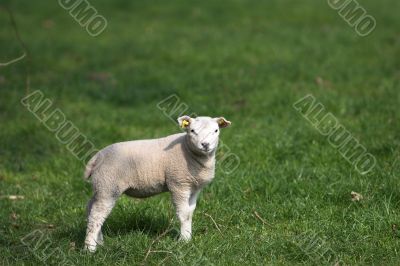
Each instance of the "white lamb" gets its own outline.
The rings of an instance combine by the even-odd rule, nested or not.
[[[88,205],[88,222],[85,243],[85,249],[95,252],[97,244],[103,244],[103,238],[101,230],[102,225],[114,206],[117,199],[123,194],[133,197],[142,198],[149,197],[163,192],[170,191],[177,216],[181,224],[180,239],[187,241],[191,238],[192,217],[196,206],[196,200],[202,188],[214,179],[215,169],[215,156],[219,135],[219,129],[230,126],[231,122],[222,117],[218,118],[202,117],[192,118],[188,116],[183,116],[177,119],[181,127],[185,129],[186,133],[175,134],[158,139],[131,141],[113,144],[100,151],[91,159],[86,167],[84,178],[91,178],[94,191],[94,195]]]

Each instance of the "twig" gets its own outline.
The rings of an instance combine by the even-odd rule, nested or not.
[[[259,215],[257,211],[254,211],[254,213],[255,217],[261,221],[262,223],[271,227],[274,227],[272,225],[267,222]]]
[[[8,7],[4,6],[0,6],[0,9],[5,9],[6,11],[9,15],[11,25],[14,31],[16,37],[18,41],[24,52],[21,56],[8,62],[4,63],[0,63],[0,67],[3,67],[8,66],[17,62],[25,58],[25,56],[27,61],[26,70],[26,94],[28,94],[30,90],[30,68],[31,62],[29,50],[24,42],[21,37],[15,20],[14,16],[12,12]]]
[[[5,67],[17,62],[21,60],[26,57],[26,53],[24,51],[23,55],[17,58],[11,60],[5,63],[1,63],[0,61],[0,67]]]
[[[157,264],[158,266],[163,265],[165,265],[165,261],[167,261],[170,257],[171,256],[167,256]],[[174,255],[173,252],[172,255]]]
[[[149,247],[149,248],[146,253],[145,257],[142,262],[141,265],[145,265],[145,263],[148,257],[152,252],[154,253],[155,251],[152,251],[152,249],[153,245],[157,242],[168,233],[171,231],[170,226],[172,222],[172,218],[170,222],[170,223],[167,229],[153,240]]]
[[[16,24],[14,16],[12,12],[8,7],[4,7],[4,8],[7,12],[9,14],[10,22],[14,31],[16,37],[18,41],[24,52],[23,53],[20,57],[16,58],[5,63],[0,63],[0,67],[4,67],[10,65],[19,61],[28,56],[29,53],[27,47],[21,38],[19,32],[18,28]],[[0,7],[0,9],[3,9],[3,7]]]
[[[215,221],[212,216],[206,213],[203,213],[207,216],[210,217],[216,228],[219,232],[222,236],[223,235],[219,227]]]

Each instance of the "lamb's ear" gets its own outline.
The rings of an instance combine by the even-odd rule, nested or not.
[[[220,118],[214,118],[218,124],[220,128],[225,128],[230,126],[231,124],[231,122],[227,120],[223,117],[218,117]]]
[[[186,115],[182,116],[177,119],[179,124],[181,128],[185,128],[189,126],[191,122],[192,118],[189,116]]]

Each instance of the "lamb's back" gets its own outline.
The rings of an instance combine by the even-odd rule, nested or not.
[[[101,164],[97,169],[93,178],[95,181],[99,179],[109,179],[108,183],[117,183],[121,190],[125,190],[129,187],[137,188],[139,190],[158,190],[165,185],[165,175],[169,162],[169,158],[176,158],[178,148],[181,144],[183,134],[177,134],[158,139],[139,140],[116,143],[108,146],[99,152],[100,156]]]

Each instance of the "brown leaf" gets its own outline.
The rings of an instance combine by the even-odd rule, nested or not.
[[[393,236],[398,237],[400,237],[400,232],[398,227],[397,224],[392,224],[391,228],[392,230]]]
[[[101,83],[106,83],[115,84],[116,82],[111,73],[105,72],[92,72],[87,75],[88,79],[94,81]]]
[[[246,107],[247,103],[248,102],[244,99],[238,99],[240,100],[235,100],[237,101],[233,102],[233,104],[236,110],[240,110]]]
[[[43,28],[50,29],[54,27],[54,21],[50,19],[48,19],[42,22],[42,24]]]
[[[328,89],[331,88],[331,83],[328,81],[323,79],[323,78],[319,76],[317,77],[316,77],[315,81],[316,83],[319,87],[328,88]]]
[[[18,215],[14,212],[12,212],[10,216],[11,219],[15,221],[16,220],[18,219]]]
[[[351,193],[352,201],[359,201],[363,199],[363,196],[360,194],[356,192],[352,191]]]
[[[324,81],[323,80],[321,77],[316,77],[315,81],[318,86],[323,86]]]

